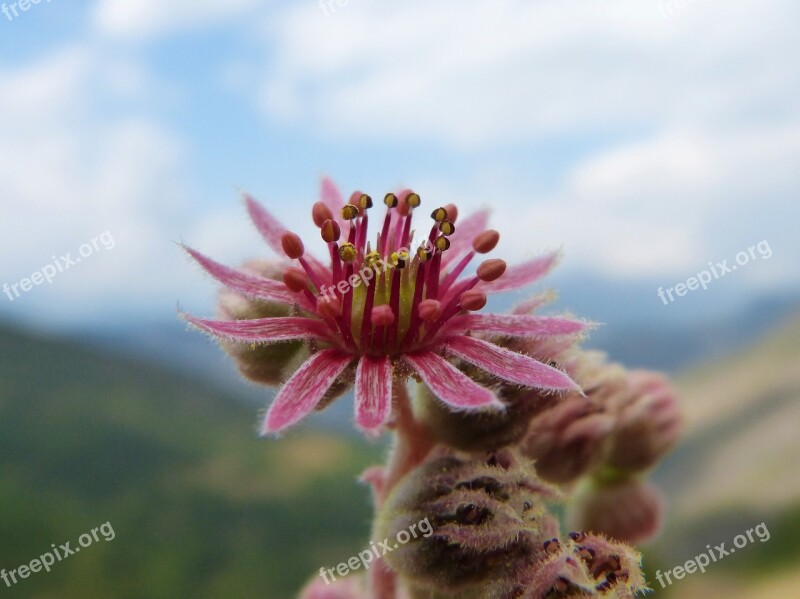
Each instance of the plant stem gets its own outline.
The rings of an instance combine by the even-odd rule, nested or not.
[[[382,483],[375,493],[375,507],[376,517],[383,503],[396,484],[411,470],[424,460],[435,444],[425,426],[415,420],[411,406],[408,391],[405,384],[394,386],[394,410],[396,417],[394,423],[395,433],[394,444],[384,474]],[[395,599],[397,595],[397,581],[395,573],[388,568],[381,558],[371,572],[371,584],[372,596],[376,599]]]

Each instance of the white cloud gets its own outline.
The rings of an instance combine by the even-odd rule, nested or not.
[[[421,0],[400,3],[352,2],[327,18],[315,4],[296,6],[282,15],[270,15],[269,30],[277,43],[274,62],[265,80],[265,108],[279,118],[293,118],[309,126],[337,135],[427,139],[459,145],[534,139],[546,134],[658,126],[662,124],[692,125],[724,122],[775,101],[778,93],[786,94],[780,108],[792,106],[800,81],[785,45],[797,49],[793,34],[782,24],[796,9],[786,0],[728,2],[690,7],[677,19],[665,19],[655,3],[632,0],[563,0],[484,2],[477,0],[433,4]]]
[[[158,0],[99,0],[94,9],[93,17],[96,27],[104,33],[125,39],[146,38],[180,30],[190,29],[212,25],[235,18],[259,4],[258,0],[227,0],[225,3],[213,0],[173,0],[166,2]]]
[[[179,282],[190,278],[169,265],[182,265],[178,251],[168,241],[179,238],[174,229],[189,189],[183,174],[185,150],[179,137],[154,120],[133,115],[111,118],[101,112],[95,99],[108,91],[105,76],[110,64],[85,48],[63,48],[37,62],[14,68],[0,68],[0,110],[5,117],[0,125],[0,212],[0,263],[6,282],[14,283],[69,251],[75,256],[80,245],[109,230],[117,245],[60,276],[53,284],[37,287],[5,308],[25,312],[41,306],[59,306],[40,312],[44,320],[69,314],[87,317],[96,312],[132,308],[144,301],[152,301],[159,287],[176,298]]]
[[[798,4],[785,0],[691,3],[667,19],[660,3],[637,0],[507,0],[493,4],[475,0],[439,3],[412,0],[404,3],[352,2],[327,18],[314,4],[293,7],[269,21],[271,63],[263,78],[262,105],[269,119],[289,122],[333,139],[388,144],[403,140],[485,155],[487,148],[514,149],[519,157],[556,139],[573,139],[594,149],[564,160],[545,191],[525,171],[492,176],[502,157],[473,169],[474,188],[459,197],[499,197],[517,216],[507,222],[520,254],[536,231],[537,248],[564,245],[570,263],[614,274],[637,276],[685,272],[766,236],[787,238],[780,222],[798,211],[793,207],[800,180],[794,158],[800,149],[800,74],[792,57],[800,48],[790,22],[798,16]],[[800,272],[799,266],[775,260],[773,279]],[[442,192],[462,183],[438,179],[432,186]]]

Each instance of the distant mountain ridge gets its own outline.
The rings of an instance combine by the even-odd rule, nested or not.
[[[113,542],[99,544],[59,564],[51,573],[32,576],[12,588],[15,597],[170,599],[177,597],[286,599],[322,566],[337,563],[359,549],[368,535],[369,491],[355,481],[361,469],[378,461],[381,448],[308,431],[290,432],[281,442],[256,438],[257,410],[204,381],[175,374],[169,365],[156,366],[73,342],[0,328],[0,452],[3,462],[0,484],[0,568],[13,569],[48,551],[52,543],[74,540],[82,533],[109,520],[117,534]]]

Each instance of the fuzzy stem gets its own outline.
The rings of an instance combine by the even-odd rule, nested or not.
[[[395,432],[395,440],[386,471],[386,475],[380,504],[405,474],[422,462],[434,446],[434,442],[425,426],[415,420],[411,407],[410,399],[405,385],[395,386],[394,398],[396,418],[394,422]]]
[[[394,385],[394,405],[396,417],[394,423],[395,437],[393,447],[385,471],[383,483],[375,494],[375,507],[376,517],[383,503],[395,485],[411,470],[423,461],[434,446],[434,442],[425,427],[414,419],[408,392],[405,383]],[[371,572],[371,584],[372,596],[376,599],[395,599],[397,595],[397,578],[381,558]]]

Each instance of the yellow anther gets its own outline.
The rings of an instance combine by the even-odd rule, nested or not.
[[[445,220],[439,224],[439,229],[442,234],[447,236],[452,235],[455,231],[455,226],[452,222]]]
[[[421,199],[418,193],[411,192],[406,198],[406,203],[409,207],[414,208],[418,207],[421,203]]]
[[[387,193],[384,198],[384,203],[388,208],[393,208],[397,206],[399,201],[397,197],[394,193]]]
[[[401,269],[405,268],[408,261],[409,255],[406,250],[399,250],[401,251],[393,252],[390,256],[390,263],[395,267]]]
[[[370,208],[372,208],[373,204],[372,198],[366,194],[362,194],[358,200],[359,206],[362,212]]]
[[[346,204],[341,210],[341,215],[343,219],[348,220],[352,220],[356,218],[359,214],[359,209],[357,206],[350,204]]]
[[[417,249],[417,255],[420,261],[424,262],[428,260],[433,256],[432,252],[425,247],[423,245]]]
[[[381,257],[380,253],[376,251],[372,251],[365,255],[364,262],[367,267],[371,268],[375,265],[380,261]]]
[[[440,236],[435,239],[434,244],[437,250],[441,252],[448,250],[450,247],[451,243],[447,237],[443,236]]]
[[[342,261],[346,263],[352,262],[357,258],[357,252],[355,247],[352,243],[346,242],[339,247],[339,255]]]
[[[448,220],[448,213],[446,209],[441,207],[433,211],[431,215],[432,219],[439,223]]]

